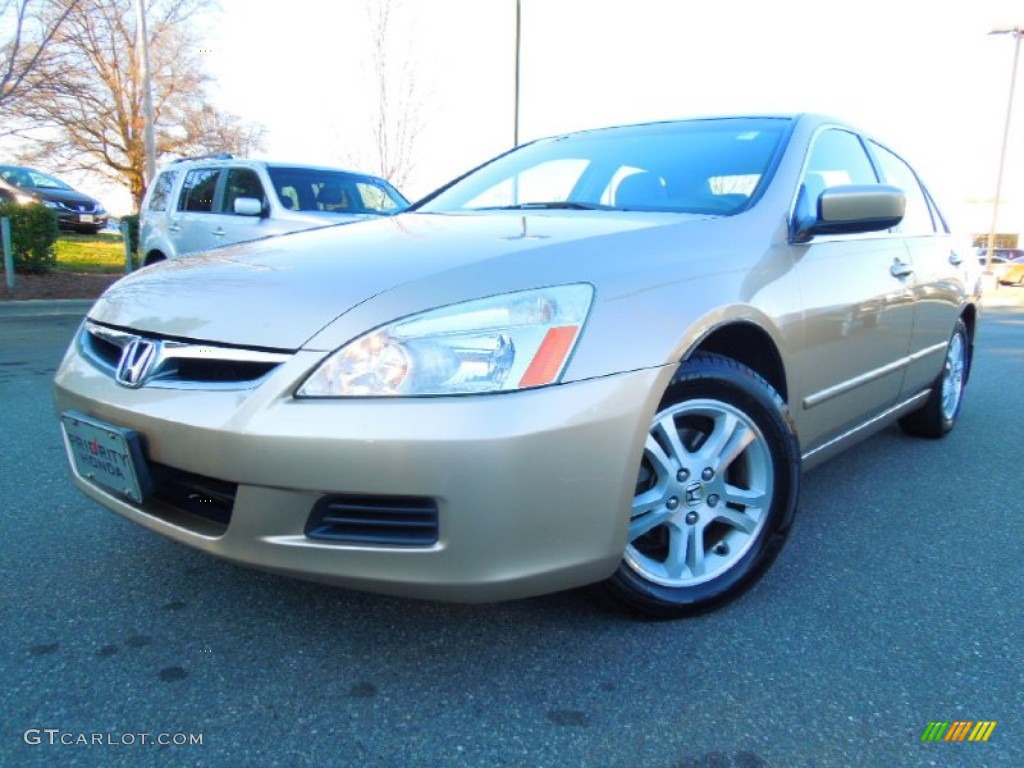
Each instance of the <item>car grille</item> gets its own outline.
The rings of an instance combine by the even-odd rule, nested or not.
[[[437,503],[433,499],[421,497],[371,496],[353,495],[330,495],[319,500],[309,516],[304,533],[308,538],[343,543],[354,543],[387,546],[431,546],[437,543],[439,536],[439,519]]]
[[[92,202],[72,202],[58,201],[58,205],[65,210],[74,213],[94,214],[98,212],[99,208],[97,204]]]
[[[143,336],[87,320],[79,336],[79,346],[84,356],[99,368],[121,383],[136,387],[212,389],[246,389],[256,386],[289,357],[291,353],[205,344],[150,335]],[[118,371],[127,348],[136,341],[144,341],[153,348],[153,359],[142,378],[128,382],[122,381]]]

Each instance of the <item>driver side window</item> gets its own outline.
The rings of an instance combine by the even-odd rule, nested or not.
[[[855,134],[839,129],[829,129],[819,134],[812,147],[808,160],[798,199],[796,215],[798,219],[803,220],[817,217],[817,201],[821,193],[830,187],[849,184],[871,184],[879,182],[863,144]]]

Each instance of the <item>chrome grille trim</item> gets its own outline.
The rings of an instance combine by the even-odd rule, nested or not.
[[[250,389],[257,386],[279,366],[291,357],[290,353],[273,352],[182,341],[133,333],[86,320],[79,335],[78,346],[82,354],[96,367],[115,379],[123,350],[136,340],[143,339],[156,344],[156,358],[150,366],[142,386],[153,388],[175,389],[228,390]]]

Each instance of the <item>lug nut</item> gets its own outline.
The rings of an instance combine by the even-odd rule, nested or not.
[[[667,500],[666,505],[668,509],[672,510],[676,509],[679,505],[679,499],[676,497],[671,497]]]
[[[699,519],[698,513],[692,511],[687,514],[685,518],[685,522],[689,525],[693,525],[697,523]]]
[[[683,483],[689,478],[690,474],[688,470],[684,468],[679,470],[676,476],[677,482]]]
[[[713,494],[708,497],[707,502],[708,506],[715,507],[719,503],[720,499],[718,495]]]
[[[714,553],[719,556],[726,556],[729,552],[729,545],[725,542],[719,542],[713,549]]]
[[[703,470],[701,476],[704,481],[710,481],[714,476],[714,470],[709,467]]]

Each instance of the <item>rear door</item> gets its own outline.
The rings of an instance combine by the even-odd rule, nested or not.
[[[219,245],[211,233],[216,225],[214,204],[223,169],[216,167],[202,167],[187,170],[174,214],[171,216],[168,228],[171,240],[175,247],[175,255],[183,255],[215,247]]]
[[[913,270],[911,281],[915,299],[915,312],[910,344],[910,360],[904,378],[903,390],[908,396],[930,386],[939,374],[943,364],[946,345],[950,338],[955,320],[966,295],[963,272],[972,253],[959,253],[936,207],[931,204],[916,174],[904,160],[886,148],[874,142],[868,144],[886,182],[903,189],[906,199],[906,214],[894,232],[903,238]]]

